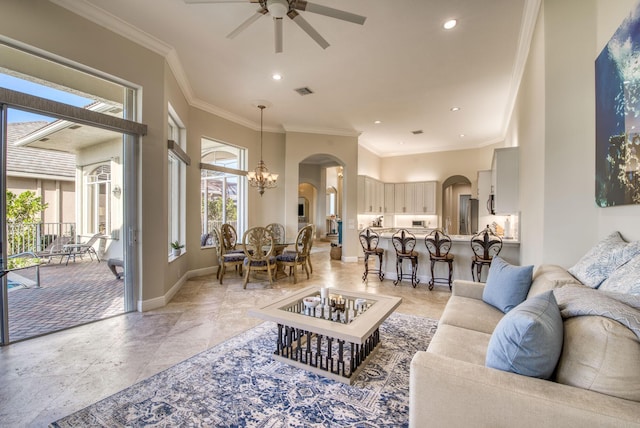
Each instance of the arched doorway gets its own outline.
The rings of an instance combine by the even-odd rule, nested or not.
[[[307,198],[309,207],[306,217],[307,222],[316,225],[316,238],[326,238],[332,233],[331,225],[343,217],[342,208],[344,195],[342,181],[344,169],[339,160],[330,155],[322,154],[317,154],[308,157],[299,163],[298,192],[298,198]]]
[[[442,191],[442,222],[443,228],[449,235],[466,235],[475,233],[474,228],[477,228],[477,215],[475,219],[470,216],[468,212],[470,207],[472,198],[471,189],[471,182],[467,177],[460,175],[455,175],[448,178],[443,182]]]

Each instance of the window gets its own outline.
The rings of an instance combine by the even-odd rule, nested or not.
[[[91,234],[111,234],[111,209],[110,204],[111,198],[107,197],[111,192],[111,169],[110,165],[101,165],[90,172],[86,179],[87,187],[87,232]]]
[[[167,250],[170,258],[172,254],[171,247],[171,243],[177,241],[184,246],[186,233],[185,214],[186,166],[184,150],[185,150],[186,131],[173,110],[169,105],[168,131],[169,147],[168,164],[168,235]]]
[[[245,167],[246,150],[208,139],[202,139],[201,144],[201,204],[202,246],[207,246],[212,244],[210,237],[213,228],[219,229],[223,223],[229,223],[233,225],[240,237],[246,228],[246,201],[245,192],[246,184],[244,167]]]

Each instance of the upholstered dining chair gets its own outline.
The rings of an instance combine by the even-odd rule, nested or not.
[[[215,227],[213,227],[210,233],[211,244],[216,250],[216,260],[218,267],[216,274],[216,278],[219,279],[223,263],[222,253],[223,251],[223,247],[219,230]]]
[[[449,253],[452,245],[452,242],[449,236],[438,229],[435,229],[425,237],[425,245],[429,253],[430,263],[431,280],[429,282],[429,290],[433,289],[435,283],[449,284],[450,291],[452,287],[452,279],[454,255]],[[434,272],[435,263],[448,263],[448,278],[435,277]]]
[[[271,223],[266,226],[266,229],[269,230],[272,235],[274,239],[274,243],[277,244],[284,244],[285,242],[285,228],[282,224],[276,223]]]
[[[223,223],[221,227],[220,231],[222,243],[224,248],[224,252],[229,254],[232,253],[243,253],[242,249],[237,248],[238,238],[237,233],[235,229],[232,225],[228,223]]]
[[[243,266],[245,270],[243,288],[246,288],[251,272],[258,271],[266,271],[269,278],[270,284],[273,284],[273,277],[277,268],[276,258],[273,254],[275,245],[273,235],[264,227],[252,227],[244,233],[242,242],[245,256]]]
[[[370,228],[365,228],[359,235],[359,240],[364,253],[364,272],[362,278],[363,282],[367,280],[369,272],[377,274],[380,281],[384,280],[383,257],[384,249],[378,247],[379,241],[379,234]],[[373,256],[379,259],[378,269],[375,269],[375,259],[374,262],[374,269],[369,269],[369,256]]]
[[[280,255],[276,256],[276,261],[284,267],[289,267],[290,275],[293,271],[294,283],[295,285],[297,282],[297,267],[300,266],[304,269],[308,280],[310,276],[307,260],[310,256],[310,252],[312,239],[312,234],[313,230],[312,226],[304,226],[298,233],[295,245],[295,251],[287,251]]]
[[[392,243],[396,252],[396,266],[397,278],[394,282],[395,286],[405,278],[410,278],[413,287],[415,288],[420,281],[417,277],[418,261],[418,253],[414,250],[416,243],[416,239],[414,235],[405,229],[401,229],[392,235]],[[403,274],[403,263],[405,260],[409,260],[411,264],[411,274]]]
[[[488,224],[487,226],[483,231],[479,232],[472,237],[470,243],[473,253],[471,267],[472,277],[474,281],[481,282],[481,274],[484,266],[490,266],[493,258],[499,254],[502,248],[502,239],[492,231]]]

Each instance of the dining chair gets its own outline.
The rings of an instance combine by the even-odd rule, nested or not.
[[[221,270],[223,264],[222,253],[222,247],[221,238],[219,230],[215,227],[213,227],[210,232],[211,240],[211,244],[216,250],[216,261],[218,268],[216,274],[216,278],[219,279]]]
[[[484,266],[490,266],[494,257],[500,253],[503,244],[501,238],[491,230],[488,224],[487,226],[483,231],[479,232],[472,237],[470,243],[473,253],[471,266],[472,278],[474,281],[481,282],[481,274]]]
[[[244,250],[236,249],[236,238],[235,229],[230,224],[222,224],[220,233],[219,234],[216,228],[213,228],[213,239],[218,241],[218,259],[219,263],[218,267],[217,278],[219,278],[220,284],[223,284],[223,280],[227,267],[235,268],[241,277],[244,270],[242,270],[245,257]]]
[[[310,256],[310,252],[312,239],[313,226],[304,226],[298,233],[295,244],[295,251],[288,251],[276,256],[276,261],[284,267],[289,267],[290,274],[293,271],[294,283],[295,285],[297,282],[297,267],[302,266],[309,280],[310,275],[307,260]]]
[[[243,288],[246,288],[251,272],[256,271],[267,271],[271,286],[273,283],[273,276],[277,268],[276,258],[273,254],[275,245],[273,235],[264,227],[252,227],[244,233],[242,242],[245,257],[243,262],[243,266],[245,270]]]
[[[433,289],[435,283],[448,284],[450,289],[452,288],[452,282],[454,255],[449,253],[452,245],[451,238],[440,230],[439,229],[435,229],[425,237],[425,245],[429,253],[430,263],[431,279],[429,282],[429,290]],[[448,267],[448,278],[435,277],[434,272],[435,263],[447,263]]]
[[[237,247],[238,238],[236,230],[230,223],[225,223],[221,225],[220,233],[223,247],[225,251],[224,252],[228,254],[235,253],[243,253],[243,250],[238,248]]]
[[[283,244],[286,242],[285,239],[285,228],[282,224],[276,223],[271,223],[266,226],[266,228],[272,235],[274,239],[274,243],[277,244]]]

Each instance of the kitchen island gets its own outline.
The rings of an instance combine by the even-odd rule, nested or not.
[[[470,241],[473,235],[449,235],[452,241],[452,247],[450,251],[455,257],[453,264],[453,279],[472,280],[471,269],[471,260],[473,253],[471,248]],[[416,236],[415,251],[419,254],[417,275],[420,282],[417,286],[427,286],[431,278],[429,253],[425,245],[425,237],[430,233],[432,229],[420,228],[406,228]],[[397,278],[396,269],[396,254],[391,239],[397,228],[371,228],[381,235],[378,247],[384,249],[383,262],[383,270],[385,274],[384,279],[394,280]],[[503,239],[503,246],[499,256],[510,264],[519,265],[520,259],[520,241],[515,239]],[[448,268],[446,264],[436,263],[434,269],[435,277],[448,277]],[[488,270],[485,266],[482,272],[482,282],[486,281]],[[405,261],[404,272],[410,271],[410,266]],[[410,285],[410,280],[404,280],[400,285]],[[363,259],[364,256],[361,249],[359,258]],[[436,284],[436,286],[446,287],[446,285]],[[375,279],[371,276],[370,281]]]

